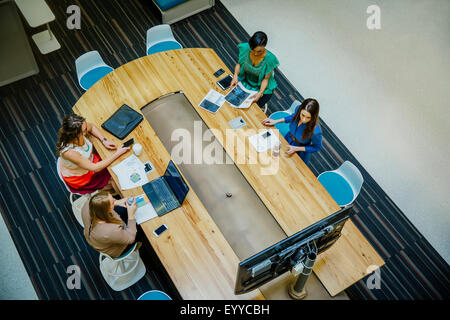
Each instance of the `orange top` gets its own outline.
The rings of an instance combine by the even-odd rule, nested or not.
[[[76,176],[66,177],[62,176],[65,182],[70,186],[75,189],[81,188],[82,187],[86,185],[90,182],[92,177],[95,173],[92,171],[88,171],[87,173],[80,176]],[[101,160],[99,155],[98,155],[94,153],[93,156],[93,163],[96,163]]]

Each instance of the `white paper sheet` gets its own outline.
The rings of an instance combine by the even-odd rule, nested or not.
[[[199,105],[199,107],[200,107],[210,112],[215,113],[218,111],[225,101],[225,97],[220,93],[212,89],[211,88],[207,95],[203,98]]]
[[[257,94],[257,91],[248,90],[239,82],[237,86],[230,91],[225,97],[225,99],[230,105],[231,106],[235,108],[246,108],[250,107],[253,102],[254,98],[250,99],[253,95]]]
[[[120,186],[122,190],[126,190],[141,186],[148,182],[147,174],[145,172],[144,165],[134,154],[132,155],[111,168],[118,178]]]
[[[280,143],[280,141],[273,131],[270,128],[269,130],[265,130],[255,135],[249,137],[249,139],[250,143],[254,146],[258,153],[259,152],[263,152],[267,150],[272,148]],[[269,133],[269,136],[267,136],[267,133]]]
[[[135,214],[135,218],[138,225],[153,218],[157,217],[157,214],[145,193],[136,197],[136,201],[137,209]]]

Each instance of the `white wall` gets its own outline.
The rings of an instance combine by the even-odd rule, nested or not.
[[[450,261],[449,233],[450,229],[450,189],[449,140],[450,134],[450,1],[446,0],[322,0],[318,1],[308,0],[221,0],[251,36],[257,30],[265,31],[269,36],[268,48],[279,58],[281,70],[304,97],[316,97],[321,105],[321,117],[424,236],[446,260]],[[381,30],[367,30],[366,21],[369,16],[366,12],[367,6],[377,4],[381,10]]]

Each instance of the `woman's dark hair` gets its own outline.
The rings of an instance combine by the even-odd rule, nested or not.
[[[77,139],[82,132],[82,126],[86,119],[82,117],[75,114],[70,114],[63,118],[62,126],[59,130],[58,139],[56,146],[56,153],[59,157],[62,150],[76,139]]]
[[[258,31],[254,33],[254,34],[249,40],[248,42],[251,49],[252,50],[257,47],[260,46],[261,46],[265,47],[267,44],[267,36],[264,32],[260,31]]]
[[[319,104],[317,100],[310,98],[308,98],[303,101],[297,111],[292,120],[294,122],[298,123],[300,120],[300,115],[302,110],[304,110],[310,113],[311,115],[311,120],[306,124],[306,128],[303,133],[302,140],[306,139],[312,136],[315,126],[318,125],[319,117]]]

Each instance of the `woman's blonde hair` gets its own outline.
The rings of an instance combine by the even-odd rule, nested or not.
[[[89,202],[89,212],[93,227],[98,221],[103,221],[107,223],[123,224],[123,221],[115,218],[110,211],[110,207],[109,194],[108,192],[99,192],[92,197]]]

